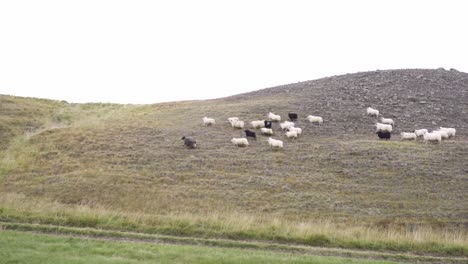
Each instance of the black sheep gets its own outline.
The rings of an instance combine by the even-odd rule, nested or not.
[[[376,133],[380,139],[384,139],[389,140],[391,137],[391,133],[387,131],[380,131],[376,132]]]
[[[272,128],[272,121],[269,121],[265,120],[264,123],[265,128]]]
[[[244,130],[244,131],[246,135],[246,137],[254,137],[252,138],[256,139],[256,133],[254,131],[248,130]]]
[[[297,113],[288,113],[288,116],[291,121],[294,121],[298,119],[298,117]]]
[[[197,145],[196,141],[192,138],[183,136],[182,139],[184,141],[184,145],[188,148],[189,148],[193,149],[197,147]]]

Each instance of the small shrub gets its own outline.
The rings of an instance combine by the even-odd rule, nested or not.
[[[309,236],[304,239],[304,243],[308,245],[315,246],[328,246],[330,245],[332,241],[326,236],[321,234],[315,234]]]

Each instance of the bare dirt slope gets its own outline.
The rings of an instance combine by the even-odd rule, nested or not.
[[[97,204],[120,210],[150,212],[192,211],[191,212],[232,210],[280,214],[290,217],[333,217],[378,222],[400,219],[411,222],[425,222],[466,226],[468,217],[468,133],[468,74],[452,70],[392,70],[351,74],[281,86],[214,100],[178,102],[139,106],[107,105],[94,104],[82,105],[63,104],[55,114],[55,120],[66,120],[66,126],[47,130],[15,143],[3,142],[0,183],[0,192],[19,192],[31,197],[54,199],[64,203]],[[285,150],[271,152],[265,138],[261,136],[247,148],[237,148],[231,145],[230,138],[242,136],[242,131],[232,129],[227,122],[227,117],[236,116],[246,121],[265,118],[270,111],[285,117],[290,110],[299,113],[300,119],[296,124],[304,130],[302,137],[294,141],[287,140],[275,125],[275,137],[285,141]],[[401,131],[411,131],[417,128],[433,129],[439,126],[457,127],[457,136],[438,145],[425,145],[420,142],[400,142],[396,135]],[[375,119],[365,116],[365,108],[369,106],[379,109],[383,116],[393,118],[396,123],[394,137],[390,142],[379,141],[373,132]],[[194,136],[199,143],[200,149],[188,150],[183,147],[180,138],[184,135]],[[325,120],[323,126],[312,125],[304,119],[308,114],[321,115]],[[203,127],[201,121],[202,116],[216,117],[217,123],[214,127]],[[0,107],[0,118],[5,116],[3,95]],[[26,99],[8,98],[20,105]]]

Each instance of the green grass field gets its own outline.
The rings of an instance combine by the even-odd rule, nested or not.
[[[0,262],[5,264],[16,263],[26,263],[30,264],[41,263],[64,263],[73,264],[84,263],[88,264],[95,263],[187,263],[195,264],[200,263],[256,263],[304,263],[337,264],[344,263],[383,264],[397,263],[386,261],[360,260],[345,258],[311,256],[254,250],[240,249],[229,249],[213,247],[207,247],[176,245],[165,245],[116,241],[102,241],[98,240],[63,237],[7,231],[0,231]]]
[[[162,215],[154,214],[131,213],[81,205],[77,206],[64,205],[56,202],[32,201],[23,196],[8,194],[0,197],[0,221],[7,223],[26,223],[45,224],[45,228],[30,224],[26,230],[34,231],[61,232],[54,229],[49,229],[47,225],[70,227],[91,228],[102,230],[130,231],[146,234],[160,234],[177,236],[222,238],[243,241],[257,240],[299,244],[311,246],[342,248],[422,254],[431,254],[447,256],[468,256],[467,235],[463,232],[456,232],[452,230],[431,228],[424,226],[410,228],[404,225],[391,224],[385,227],[363,225],[358,222],[350,224],[341,224],[333,220],[316,219],[299,221],[276,216],[272,218],[264,214],[250,214],[238,212],[218,212],[210,214],[193,213],[167,214]]]

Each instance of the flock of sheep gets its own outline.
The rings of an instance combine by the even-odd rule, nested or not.
[[[439,127],[439,128],[430,132],[426,129],[418,129],[413,132],[401,132],[400,135],[402,140],[415,140],[419,137],[423,137],[425,143],[434,142],[441,143],[442,139],[447,139],[451,137],[454,137],[456,133],[456,129],[454,128]],[[376,133],[380,139],[390,139],[394,124],[393,120],[389,118],[383,118],[382,116],[380,124],[378,121],[376,124]],[[379,118],[379,111],[370,107],[366,109],[367,115]]]
[[[287,138],[294,139],[298,138],[302,133],[302,129],[295,126],[295,122],[298,118],[298,113],[288,113],[289,121],[285,121],[281,123],[281,116],[270,112],[268,115],[268,120],[255,120],[250,122],[252,129],[260,129],[261,134],[268,137],[268,143],[272,149],[279,149],[283,148],[283,141],[271,138],[274,133],[272,128],[273,122],[279,123],[280,128]],[[419,137],[423,137],[425,143],[432,142],[436,142],[441,143],[442,139],[447,139],[456,135],[456,128],[441,127],[429,133],[427,129],[418,129],[413,132],[400,132],[401,140],[415,140]],[[375,123],[376,129],[376,133],[380,139],[390,139],[394,124],[393,120],[389,118],[385,118],[381,117],[380,122]],[[245,131],[245,137],[239,138],[232,138],[231,143],[236,146],[241,147],[245,147],[249,145],[248,137],[256,139],[257,132],[247,129]],[[231,117],[227,119],[231,126],[236,129],[245,129],[245,122],[236,117]],[[193,138],[184,136],[182,139],[186,147],[191,148],[197,148],[196,142]],[[310,115],[306,117],[309,122],[321,125],[323,122],[323,117]],[[217,124],[214,118],[203,117],[202,120],[204,126],[211,126]],[[379,111],[370,107],[366,109],[368,116],[379,118]]]
[[[284,147],[283,141],[271,138],[274,133],[272,127],[274,122],[278,122],[282,132],[284,132],[286,137],[292,139],[298,138],[302,133],[302,128],[296,127],[294,122],[298,119],[298,113],[289,113],[288,116],[291,121],[285,121],[281,124],[281,116],[270,112],[268,115],[268,120],[255,120],[250,122],[251,127],[254,129],[260,129],[260,133],[265,136],[268,136],[268,143],[272,149],[280,149]],[[231,141],[233,145],[240,147],[245,147],[249,145],[248,138],[257,138],[257,132],[247,129],[245,131],[245,137],[241,138],[232,138]],[[236,117],[231,117],[227,120],[233,128],[240,129],[245,129],[245,122]],[[182,139],[184,141],[184,145],[189,148],[196,148],[197,146],[196,142],[193,138],[184,136]],[[323,122],[323,117],[310,115],[306,117],[309,122],[321,125]],[[214,118],[203,117],[202,120],[204,126],[211,126],[217,124]]]

